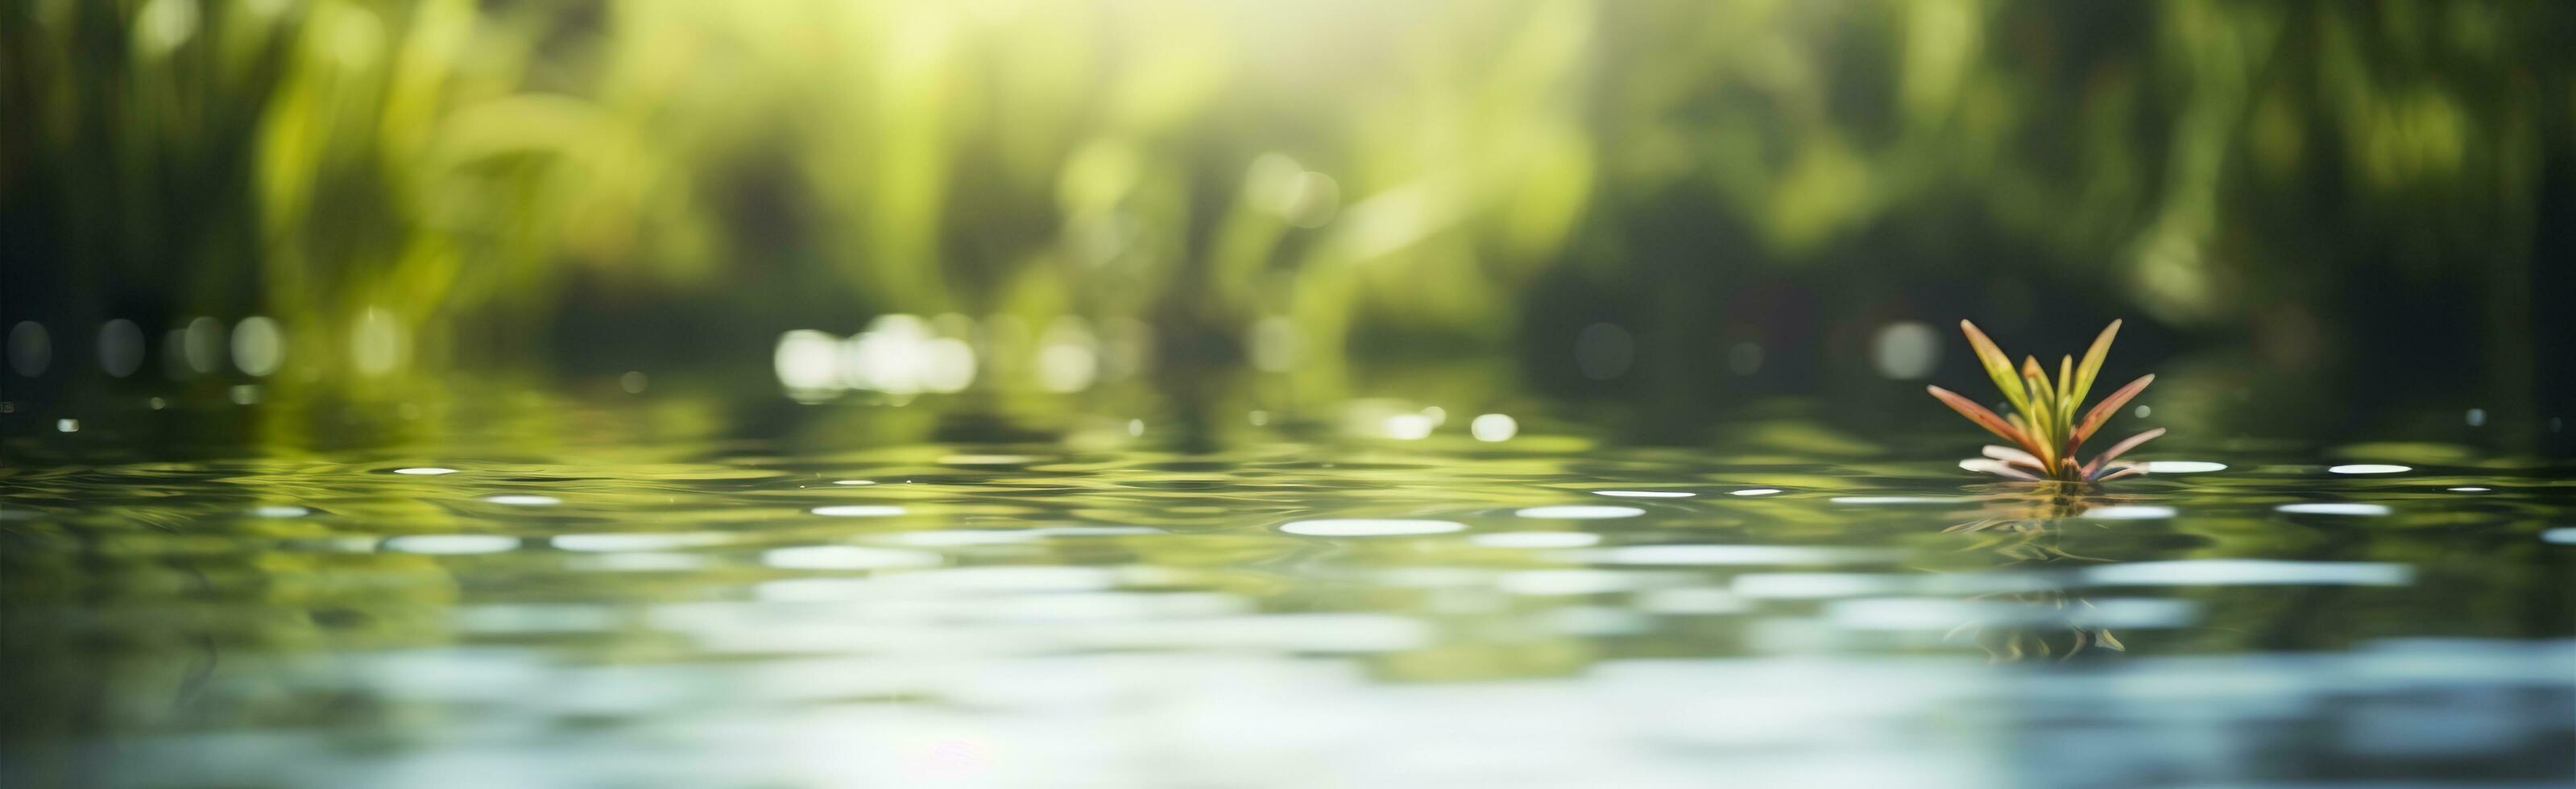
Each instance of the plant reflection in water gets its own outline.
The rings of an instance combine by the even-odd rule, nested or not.
[[[1944,532],[1971,536],[1977,542],[1961,550],[1990,552],[2000,559],[1997,569],[2045,573],[2067,562],[2107,563],[2113,560],[2076,553],[2066,546],[2069,525],[2090,523],[2082,517],[2098,509],[2139,508],[2140,496],[2103,494],[2080,484],[2042,483],[2008,487],[1977,499],[1984,504],[1976,518],[1947,527]],[[2067,616],[2054,625],[2036,626],[2018,620],[2001,624],[1981,617],[1961,623],[1946,634],[1944,641],[1969,640],[1987,653],[1991,662],[2017,661],[2033,656],[2068,660],[2094,647],[2125,653],[2126,647],[2108,627],[2090,626],[2082,616]],[[1969,600],[2008,602],[2016,609],[2093,609],[2093,603],[2059,585],[2043,588],[1994,590],[1974,595]]]

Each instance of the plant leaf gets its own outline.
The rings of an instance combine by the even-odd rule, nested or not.
[[[1994,383],[2017,408],[2027,409],[2027,399],[2017,381],[2008,358],[1989,338],[1970,321],[1962,320],[1960,325],[1984,368]]]
[[[1959,467],[1966,470],[1982,472],[2027,481],[2038,481],[2039,477],[2030,473],[2017,469],[2002,461],[1983,458],[1972,458],[1959,461]]]
[[[2059,368],[2054,399],[2057,406],[2050,414],[2060,423],[2071,423],[2077,401],[2071,399],[2073,375],[2072,371],[2073,357],[2063,355]]]
[[[1929,393],[1962,415],[1993,433],[2026,449],[2032,449],[2035,445],[2024,431],[1983,406],[1954,393],[1936,386],[1927,386]]]
[[[2076,382],[2073,388],[2072,402],[2080,403],[2088,396],[2113,341],[2122,324],[2121,320],[2114,320],[2099,334],[2085,355],[2076,372]]]
[[[2020,369],[2023,385],[2027,388],[2030,400],[2029,406],[2025,408],[2034,423],[2045,426],[2053,422],[2052,416],[2055,412],[2055,390],[2044,368],[2040,366],[2035,357],[2026,357]]]
[[[2156,428],[2132,436],[2119,442],[2086,464],[2084,468],[2085,476],[2089,478],[2099,472],[2102,468],[2120,455],[2137,446],[2162,435],[2167,431],[2163,428]]]
[[[2106,482],[2130,476],[2143,475],[2147,473],[2142,467],[2124,464],[2114,470],[2095,479],[2098,482]]]
[[[2111,394],[2089,411],[2083,421],[2074,431],[2073,442],[2078,445],[2088,438],[2120,408],[2152,382],[2155,376],[2150,374],[2137,379]]]
[[[2058,467],[2060,457],[2055,449],[2061,441],[2055,434],[2058,425],[2052,415],[2056,409],[2053,403],[2053,392],[2044,370],[2033,357],[2026,357],[2021,368],[2022,381],[2028,392],[2029,399],[2022,409],[2029,423],[2027,431],[2038,448],[2037,453],[2052,472]]]
[[[2046,471],[2045,465],[2036,457],[2031,454],[2015,448],[1996,445],[1985,445],[1981,451],[1984,456],[2011,464],[2025,466],[2035,470]]]

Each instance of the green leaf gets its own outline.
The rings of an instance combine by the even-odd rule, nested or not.
[[[2028,399],[2012,370],[2008,357],[1981,331],[1971,321],[1961,320],[1961,327],[1990,378],[2016,408],[2024,410],[2028,409]]]
[[[2122,325],[2122,321],[2114,320],[2101,332],[2088,350],[2076,372],[2076,381],[2073,391],[2073,401],[2079,403],[2087,397],[2118,331]]]
[[[2030,424],[2029,433],[2041,448],[2038,454],[2053,472],[2059,468],[2061,457],[2056,448],[2062,443],[2062,436],[2057,435],[2059,426],[2053,415],[2055,411],[2053,390],[2047,380],[2047,376],[2034,357],[2025,357],[2021,370],[2022,381],[2027,390],[2028,402],[2022,409]]]
[[[2071,356],[2062,357],[2056,384],[2055,402],[2057,407],[2052,410],[2052,417],[2060,424],[2071,424],[2074,409],[2077,403],[2072,396],[2072,368],[2073,360]]]

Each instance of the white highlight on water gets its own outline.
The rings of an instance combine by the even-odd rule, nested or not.
[[[2383,516],[2391,514],[2391,509],[2385,505],[2343,502],[2288,503],[2275,508],[2280,512],[2302,514],[2348,515],[2362,516]]]
[[[1644,514],[1644,510],[1635,507],[1588,505],[1563,505],[1520,509],[1515,513],[1518,517],[1540,519],[1608,519],[1634,517]]]
[[[655,551],[704,546],[720,542],[725,538],[721,534],[706,532],[679,532],[675,533],[597,533],[557,535],[550,540],[553,547],[563,550],[585,552],[632,552]]]
[[[1435,422],[1430,416],[1417,413],[1406,413],[1387,416],[1382,422],[1381,428],[1384,435],[1397,440],[1418,440],[1428,437],[1436,426]]]
[[[1290,522],[1279,527],[1282,532],[1309,536],[1352,537],[1373,536],[1396,536],[1434,534],[1462,531],[1467,526],[1457,522],[1421,519],[1321,519]]]
[[[890,505],[836,505],[813,508],[810,512],[816,515],[835,517],[888,517],[904,515],[906,511],[905,507]]]
[[[1594,563],[1648,565],[1817,565],[1869,560],[1885,555],[1881,551],[1803,546],[1688,544],[1622,546],[1586,551],[1579,557]]]
[[[1497,588],[1506,593],[1529,596],[1555,596],[1584,595],[1625,591],[1637,588],[1644,579],[1639,573],[1591,569],[1544,569],[1519,571],[1503,574],[1496,582]]]
[[[2334,466],[2327,469],[2330,473],[2350,475],[2368,475],[2401,473],[2411,471],[2411,467],[2401,465],[2385,464],[2348,464]]]
[[[1600,535],[1584,532],[1498,532],[1472,535],[1468,538],[1471,543],[1481,546],[1503,548],[1529,548],[1533,549],[1589,547],[1598,543],[1601,539]]]
[[[2225,470],[2229,467],[2223,463],[2204,461],[2178,460],[2168,460],[2166,461],[2147,461],[2144,465],[2149,474],[2176,474],[2205,473]]]
[[[2176,515],[2176,509],[2169,507],[2145,505],[2118,505],[2095,508],[2084,513],[2079,517],[2101,520],[2147,520],[2172,518]]]
[[[511,550],[517,546],[518,538],[498,535],[409,535],[390,538],[383,545],[389,550],[411,553],[448,555],[493,553]]]
[[[2414,576],[2410,565],[2376,562],[2318,562],[2248,559],[2210,559],[2127,563],[2092,567],[2082,571],[2083,580],[2095,585],[2116,586],[2267,585],[2342,585],[2397,586],[2409,584]]]
[[[2130,598],[2094,599],[2084,606],[2064,606],[1996,600],[1966,600],[1954,598],[1876,597],[1832,602],[1824,608],[1824,618],[1836,626],[1853,630],[1938,632],[1954,629],[1965,621],[1987,626],[2023,627],[2064,626],[2136,628],[2170,628],[2188,625],[2196,619],[2197,607],[2192,601]]]
[[[762,562],[773,567],[789,569],[836,570],[868,570],[929,567],[941,565],[944,561],[940,554],[924,551],[848,546],[801,546],[772,549],[763,553]]]

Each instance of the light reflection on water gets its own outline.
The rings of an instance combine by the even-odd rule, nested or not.
[[[2313,459],[2211,455],[2111,491],[2052,497],[1963,477],[1934,451],[1858,470],[1847,462],[1669,449],[1497,452],[1492,442],[1345,447],[1279,443],[1197,455],[1020,444],[886,447],[827,454],[736,444],[567,449],[545,458],[456,447],[425,455],[87,466],[7,471],[4,569],[10,742],[20,768],[135,785],[447,785],[480,774],[532,785],[1392,785],[2083,785],[2488,778],[2543,784],[2576,772],[2576,622],[2566,615],[2576,544],[2555,469],[2442,467],[2321,476]]]

